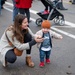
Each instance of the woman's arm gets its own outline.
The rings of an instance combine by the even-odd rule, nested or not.
[[[14,41],[12,40],[13,32],[11,31],[7,31],[6,33],[8,38],[10,41],[14,46],[15,47],[19,49],[19,50],[23,50],[28,49],[30,48],[29,43],[23,43],[23,44],[19,42],[16,38],[17,37],[14,37]]]
[[[15,38],[17,37],[14,37],[14,41],[12,40],[13,32],[11,31],[7,31],[6,33],[8,38],[10,41],[14,46],[15,47],[19,49],[19,50],[23,50],[30,49],[30,46],[32,46],[36,44],[36,42],[42,42],[43,40],[44,39],[39,39],[36,37],[31,41],[27,43],[21,43]]]

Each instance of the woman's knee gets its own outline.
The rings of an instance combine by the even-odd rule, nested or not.
[[[14,56],[12,56],[7,59],[7,62],[12,63],[14,63],[15,62],[17,58],[16,55]]]
[[[17,58],[13,50],[9,50],[6,54],[5,56],[5,60],[10,63],[14,63],[15,62]]]

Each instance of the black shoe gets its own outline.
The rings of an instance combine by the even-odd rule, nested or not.
[[[59,8],[59,10],[69,10],[67,9],[63,7],[64,8]]]
[[[1,8],[2,9],[4,9],[2,5]]]
[[[72,2],[72,4],[75,4],[75,2]]]

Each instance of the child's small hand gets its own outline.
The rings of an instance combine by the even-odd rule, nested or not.
[[[36,42],[40,43],[43,42],[43,38],[39,38],[37,37],[35,38],[34,38]]]
[[[60,40],[61,39],[64,37],[60,36]]]
[[[38,34],[37,38],[40,39],[43,37],[39,35]]]

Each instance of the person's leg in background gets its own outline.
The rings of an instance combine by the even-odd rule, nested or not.
[[[63,0],[61,0],[62,10],[68,10],[64,7],[63,3]]]
[[[2,0],[1,3],[1,9],[3,9],[3,4],[6,3]]]
[[[27,16],[28,22],[28,23],[32,22],[30,20],[30,12],[29,8],[27,9],[19,8],[19,13]]]
[[[0,1],[0,16],[1,14],[1,0]]]
[[[1,9],[3,9],[3,5],[6,3],[4,2],[8,0],[1,0]]]
[[[44,0],[41,0],[41,1],[45,7],[45,10],[48,10],[48,6]]]
[[[1,1],[1,9],[3,9],[3,7],[4,1]]]
[[[48,8],[48,6],[44,0],[40,0],[43,4],[45,7],[45,9],[43,13],[45,14],[49,13]]]
[[[30,20],[30,13],[29,9],[19,8],[19,13],[27,16],[28,22],[29,24]],[[29,25],[28,26],[29,28]]]
[[[21,8],[19,8],[19,13],[25,15],[25,9]]]
[[[25,9],[25,11],[28,21],[29,24],[30,22],[30,12],[29,8],[27,9]]]
[[[60,0],[57,6],[58,9],[61,10],[67,10],[63,5],[63,0]],[[58,0],[54,0],[56,1]]]
[[[31,58],[31,48],[27,50],[26,51],[26,64],[30,67],[34,67],[34,64]],[[25,44],[26,43],[31,41],[32,40],[32,36],[28,33],[23,36],[25,36],[24,39]]]
[[[15,6],[15,2],[16,4],[15,0],[12,0],[13,4],[13,22],[15,18],[15,17],[18,13],[19,9]]]

